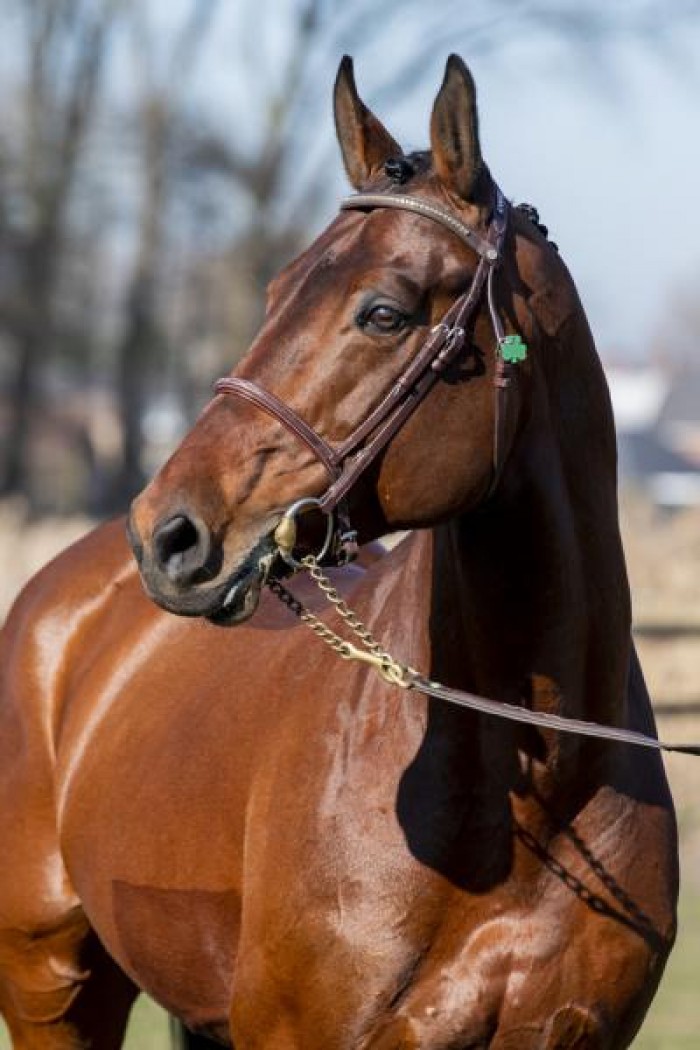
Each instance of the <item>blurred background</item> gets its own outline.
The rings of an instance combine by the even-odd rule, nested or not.
[[[535,204],[577,281],[609,377],[619,432],[623,523],[632,583],[636,637],[665,738],[700,739],[700,361],[696,341],[700,320],[700,222],[696,200],[700,162],[700,0],[381,0],[25,0],[3,0],[0,10],[0,566],[0,617],[29,573],[95,522],[120,511],[176,443],[209,397],[212,379],[232,369],[260,323],[267,280],[331,219],[345,187],[334,138],[330,96],[339,57],[354,54],[360,92],[407,149],[425,147],[430,109],[449,51],[458,51],[472,68],[479,87],[483,151],[508,197]],[[665,1050],[700,1047],[700,761],[674,756],[667,762],[681,821],[684,875],[680,938],[661,991],[635,1048]],[[129,1045],[133,1050],[165,1047],[165,1018],[145,1001],[136,1012]]]

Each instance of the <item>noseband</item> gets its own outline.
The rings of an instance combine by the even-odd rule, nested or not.
[[[282,555],[295,568],[300,567],[293,555],[296,513],[313,505],[329,516],[328,532],[319,559],[329,554],[340,563],[351,560],[356,551],[356,534],[350,525],[346,498],[351,488],[384,449],[462,350],[485,287],[489,313],[497,343],[496,364],[494,379],[495,401],[492,479],[489,494],[495,489],[502,470],[504,455],[502,425],[506,410],[503,400],[510,383],[512,365],[525,358],[526,347],[518,335],[506,335],[495,305],[494,276],[502,257],[508,223],[509,205],[497,185],[494,191],[494,207],[486,238],[482,238],[447,210],[420,198],[403,195],[375,194],[357,194],[342,201],[341,210],[369,210],[385,208],[409,211],[435,221],[451,231],[480,257],[471,285],[449,309],[440,323],[434,326],[417,354],[374,410],[342,443],[333,447],[294,411],[270,392],[244,378],[221,378],[215,384],[215,393],[234,395],[254,405],[278,421],[308,447],[326,470],[330,483],[321,498],[301,500],[287,511],[285,518],[290,524],[290,535],[279,542]]]

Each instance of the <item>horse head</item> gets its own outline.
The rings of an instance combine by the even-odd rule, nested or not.
[[[342,505],[362,543],[391,530],[431,526],[478,508],[506,485],[512,450],[531,413],[539,328],[529,301],[534,288],[565,272],[553,249],[525,217],[507,208],[481,156],[474,80],[460,59],[451,55],[433,109],[430,127],[431,150],[407,155],[357,95],[350,59],[342,61],[333,94],[337,135],[349,180],[358,193],[315,241],[271,283],[263,326],[232,380],[225,381],[181,445],[133,505],[128,529],[147,591],[158,604],[173,612],[234,624],[252,615],[274,546],[273,534],[286,509],[300,499],[315,497],[336,509],[327,492],[334,482],[343,488]],[[414,410],[399,414],[380,449],[371,447],[384,422],[380,407],[397,392],[401,405],[414,396],[400,386],[431,339],[441,341],[425,371],[431,378]],[[508,340],[525,353],[514,364],[503,359]],[[345,448],[354,471],[337,455],[336,472],[324,459]],[[463,323],[458,344],[445,318],[455,319]],[[501,239],[493,233],[501,210]]]

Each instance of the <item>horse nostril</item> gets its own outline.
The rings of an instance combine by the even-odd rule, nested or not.
[[[157,564],[173,582],[182,584],[196,582],[196,578],[208,575],[204,571],[211,547],[210,537],[205,527],[197,524],[185,515],[180,514],[171,518],[158,527],[154,535],[154,551]]]

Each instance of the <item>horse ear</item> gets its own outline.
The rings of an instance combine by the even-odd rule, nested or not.
[[[459,56],[452,54],[448,58],[444,78],[433,107],[430,130],[434,169],[445,186],[464,200],[470,200],[483,165],[479,140],[475,82],[468,68]]]
[[[334,111],[336,130],[346,171],[351,184],[357,191],[368,181],[371,175],[377,173],[389,158],[403,156],[403,151],[382,124],[364,104],[358,94],[354,77],[352,59],[346,54],[340,64],[334,88]]]

